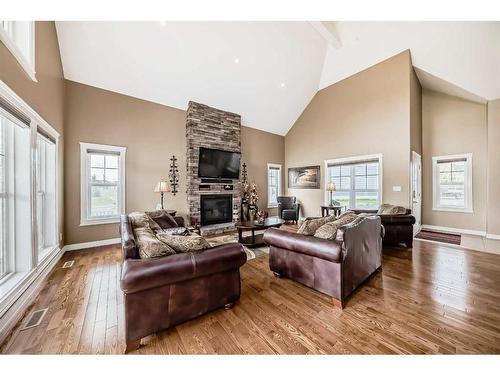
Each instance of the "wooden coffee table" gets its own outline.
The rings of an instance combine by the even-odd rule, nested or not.
[[[273,227],[279,228],[285,221],[277,217],[272,217],[264,220],[263,224],[258,224],[257,221],[244,221],[236,223],[236,227],[238,231],[238,242],[247,246],[252,247],[259,246],[264,244],[263,239],[263,233],[257,234],[256,236],[255,231],[267,229]],[[244,231],[251,231],[252,235],[245,237],[242,235]]]

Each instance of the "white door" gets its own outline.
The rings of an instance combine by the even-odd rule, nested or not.
[[[422,195],[421,191],[422,189],[421,174],[422,176],[421,167],[421,157],[417,152],[412,151],[411,170],[411,205],[412,213],[416,220],[414,227],[413,226],[414,235],[420,231],[421,225],[421,217]]]

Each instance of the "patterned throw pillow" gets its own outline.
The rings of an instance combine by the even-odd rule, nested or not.
[[[311,236],[314,235],[317,229],[328,222],[336,220],[336,216],[327,216],[325,217],[313,219],[306,219],[299,228],[297,232],[297,233]]]
[[[137,246],[139,251],[139,255],[141,259],[147,259],[165,256],[172,255],[176,253],[174,249],[169,246],[158,239],[151,228],[147,227],[139,227],[134,229],[134,233],[136,241]]]
[[[350,223],[359,217],[354,213],[349,211],[341,215],[337,220],[327,223],[322,226],[315,232],[314,236],[318,238],[324,239],[331,240],[335,239],[337,235],[337,230],[342,226]]]
[[[128,215],[128,216],[131,222],[132,226],[133,229],[142,228],[149,228],[153,230],[154,231],[160,230],[161,228],[157,223],[150,218],[150,216],[144,213],[138,212],[134,212]]]
[[[401,206],[396,206],[389,204],[382,204],[377,212],[378,215],[388,215],[393,214],[391,215],[398,214],[406,214],[407,209]]]
[[[158,210],[154,211],[146,212],[147,215],[163,229],[173,228],[174,227],[178,227],[178,225],[174,218],[165,210]]]
[[[186,236],[171,235],[160,232],[156,235],[162,242],[170,247],[176,251],[174,252],[181,253],[192,252],[199,251],[207,249],[211,247],[207,240],[201,236],[193,234]]]

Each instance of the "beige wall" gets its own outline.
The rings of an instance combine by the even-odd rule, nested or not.
[[[60,233],[63,233],[64,214],[63,205],[63,169],[64,127],[63,121],[64,107],[64,86],[63,73],[56,31],[54,22],[46,22],[36,21],[35,26],[35,35],[36,47],[35,66],[37,82],[32,81],[6,47],[0,41],[0,80],[4,81],[10,88],[26,102],[60,134],[59,145],[59,158],[58,162],[59,174],[58,190],[59,200]]]
[[[80,226],[80,159],[79,142],[100,143],[127,147],[126,162],[126,212],[153,210],[159,201],[159,195],[153,192],[154,186],[159,179],[168,175],[171,155],[175,155],[179,160],[180,181],[179,192],[175,197],[170,193],[165,196],[166,208],[177,210],[180,215],[187,216],[186,179],[185,111],[145,101],[70,81],[66,81],[66,143],[65,148],[66,162],[65,166],[66,174],[65,184],[66,194],[66,220],[65,231],[68,244],[79,243],[119,237],[118,224]],[[242,160],[248,164],[249,181],[256,181],[261,195],[261,203],[267,204],[266,187],[267,182],[266,171],[267,162],[284,163],[284,141],[283,137],[249,128],[242,127]]]
[[[488,113],[488,194],[487,227],[487,233],[489,234],[500,235],[500,164],[499,166],[500,157],[500,99],[489,102],[487,107]]]
[[[313,190],[301,189],[288,189],[288,194],[297,196],[302,204],[302,216],[319,215],[319,207],[324,201],[324,161],[329,159],[380,153],[384,155],[383,164],[383,201],[408,207],[409,203],[410,113],[410,55],[408,50],[397,55],[318,92],[285,137],[286,168],[313,165],[321,165],[322,188]],[[402,192],[393,192],[393,185],[402,186]]]
[[[423,116],[423,167],[423,224],[482,231],[486,231],[487,143],[487,116],[486,105],[477,103],[435,92],[423,90],[422,100]],[[437,156],[458,154],[473,153],[473,213],[464,213],[437,211],[432,211],[432,157]]]
[[[270,215],[277,215],[277,209],[267,209],[267,164],[270,163],[282,165],[282,191],[284,188],[284,160],[285,156],[284,149],[284,137],[255,129],[246,127],[242,127],[241,137],[242,157],[242,162],[247,163],[248,177],[249,182],[256,182],[259,192],[259,200],[258,205],[260,209],[268,211]]]
[[[422,88],[417,76],[412,66],[410,66],[410,143],[411,151],[415,151],[420,155],[422,155]]]

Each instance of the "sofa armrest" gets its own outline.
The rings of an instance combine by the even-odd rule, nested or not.
[[[411,225],[415,224],[416,220],[414,216],[413,215],[403,214],[388,214],[386,215],[379,215],[381,219],[382,224],[385,225]]]
[[[152,259],[128,259],[123,262],[121,274],[121,289],[128,294],[176,283],[183,281],[238,268],[242,266],[246,261],[246,255],[242,245],[234,243],[214,247],[205,251],[178,254]]]
[[[265,231],[263,240],[269,245],[280,248],[283,248],[291,251],[308,255],[334,262],[339,263],[342,259],[341,251],[342,243],[335,240],[328,240],[317,238],[313,236],[308,236],[274,228],[270,228]]]

